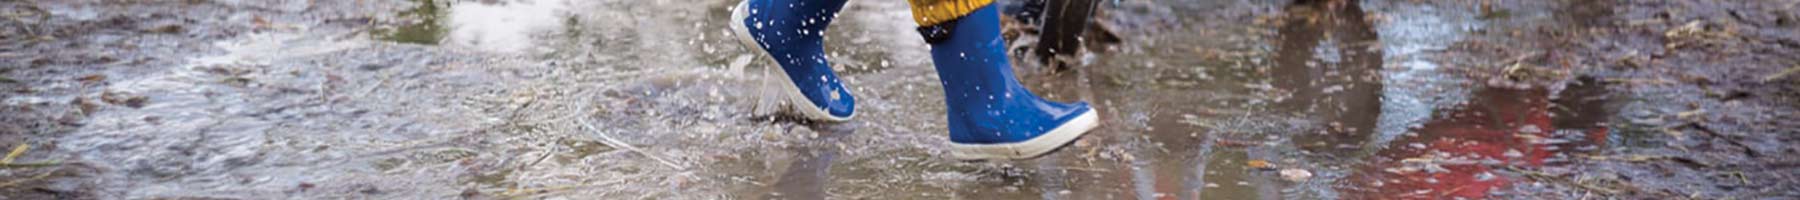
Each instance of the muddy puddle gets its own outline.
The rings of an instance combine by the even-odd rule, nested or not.
[[[1580,158],[1639,142],[1631,130],[1618,130],[1621,100],[1605,81],[1585,76],[1532,87],[1509,87],[1507,77],[1471,76],[1467,66],[1520,61],[1455,56],[1458,44],[1536,25],[1581,24],[1587,4],[1557,1],[1493,6],[1472,2],[1392,1],[1108,1],[1103,22],[1123,39],[1071,71],[1054,72],[1028,63],[1019,66],[1022,81],[1047,98],[1096,104],[1104,125],[1069,147],[1034,160],[971,163],[948,160],[941,87],[903,1],[852,1],[827,34],[828,55],[860,101],[858,120],[839,124],[810,123],[769,115],[763,87],[770,66],[752,63],[752,54],[736,44],[724,23],[735,1],[545,0],[454,1],[413,0],[364,26],[273,29],[207,44],[217,49],[163,70],[114,81],[100,89],[149,99],[141,108],[117,108],[91,114],[82,127],[57,139],[57,151],[93,168],[101,198],[352,198],[419,199],[471,198],[626,199],[1421,199],[1476,198],[1531,192],[1538,170],[1561,168]],[[8,101],[31,101],[32,97],[9,97]]]
[[[787,152],[799,157],[773,157],[755,169],[781,172],[762,176],[768,186],[748,191],[772,199],[862,198],[871,197],[1006,199],[1259,199],[1480,197],[1510,192],[1507,166],[1534,168],[1602,147],[1609,133],[1603,126],[1613,113],[1605,108],[1604,86],[1592,81],[1558,88],[1562,91],[1588,91],[1555,98],[1581,100],[1553,102],[1550,89],[1490,89],[1454,71],[1445,70],[1434,55],[1491,24],[1467,5],[1370,2],[1355,4],[1306,3],[1290,5],[1245,3],[1185,2],[1193,7],[1140,3],[1119,5],[1113,18],[1130,40],[1078,71],[1022,77],[1050,98],[1097,102],[1107,125],[1067,150],[1036,160],[995,163],[957,163],[931,157],[940,146],[863,155],[855,145],[873,145],[883,139],[858,139],[887,121],[854,123],[851,130]],[[1282,170],[1313,174],[1297,182],[1283,179]],[[1204,19],[1247,23],[1194,22]],[[837,129],[809,125],[816,131]]]

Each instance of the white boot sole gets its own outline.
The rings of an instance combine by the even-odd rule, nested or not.
[[[803,94],[785,70],[779,70],[779,65],[771,54],[762,48],[751,35],[747,24],[741,23],[750,15],[746,0],[741,2],[735,7],[731,17],[732,21],[728,23],[733,30],[738,41],[745,47],[750,49],[760,55],[759,60],[767,65],[764,70],[771,70],[776,71],[777,77],[768,77],[777,79],[783,98],[784,104],[804,117],[808,119],[832,122],[841,122],[848,121],[856,115],[853,111],[849,116],[839,117],[831,115],[825,108],[815,107]]]
[[[1023,142],[999,144],[952,144],[951,157],[960,160],[971,160],[1025,159],[1043,155],[1063,146],[1075,140],[1098,126],[1098,117],[1097,112],[1091,108],[1079,116],[1045,134]]]

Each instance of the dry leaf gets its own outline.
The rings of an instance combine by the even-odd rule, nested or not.
[[[1273,168],[1269,162],[1265,160],[1251,160],[1247,162],[1248,167],[1252,168],[1253,169],[1269,169]]]

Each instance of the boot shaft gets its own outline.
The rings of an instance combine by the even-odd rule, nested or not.
[[[960,18],[922,29],[930,29],[947,31],[941,38],[928,38],[932,43],[931,53],[944,88],[951,140],[957,143],[980,144],[1006,143],[1024,141],[1046,133],[1089,109],[1083,104],[1065,104],[1047,101],[1032,93],[1020,83],[1012,70],[1005,42],[1000,33],[999,13],[994,6],[986,6]]]
[[[743,23],[748,24],[752,33],[765,48],[780,48],[813,47],[822,46],[822,40],[824,32],[835,19],[847,0],[747,0],[746,6],[749,6],[750,16]]]

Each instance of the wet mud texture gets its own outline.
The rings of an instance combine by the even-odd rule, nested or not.
[[[1105,125],[1064,149],[1035,160],[972,163],[948,160],[940,85],[903,1],[853,1],[826,34],[828,56],[861,101],[857,120],[838,124],[802,122],[773,112],[766,79],[770,70],[736,42],[724,24],[735,1],[547,0],[176,1],[0,1],[0,154],[0,199],[1077,199],[1798,199],[1800,75],[1800,3],[1788,1],[1454,1],[1358,0],[1272,1],[1106,1],[1096,26],[1110,32],[1070,69],[1056,70],[1015,58],[1021,81],[1051,100],[1093,102]],[[1010,35],[1022,56],[1034,34]]]

